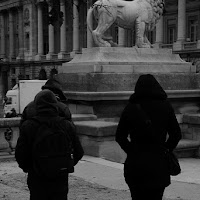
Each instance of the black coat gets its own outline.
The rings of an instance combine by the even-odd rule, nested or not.
[[[76,130],[74,124],[70,121],[65,119],[60,121],[59,110],[57,105],[58,103],[54,94],[50,91],[43,90],[37,94],[35,98],[34,103],[36,106],[36,117],[42,122],[48,123],[48,125],[54,129],[61,129],[66,130],[66,134],[70,134],[74,150],[74,164],[76,165],[83,155],[83,149],[79,140],[76,134]],[[22,168],[24,172],[28,172],[28,176],[29,180],[37,179],[36,175],[33,170],[32,153],[33,142],[35,141],[37,130],[39,126],[38,122],[30,118],[23,122],[20,127],[20,134],[17,143],[15,151],[15,157],[18,164],[20,168]]]
[[[161,187],[167,187],[170,183],[170,176],[168,171],[163,149],[162,150],[162,145],[172,151],[177,145],[181,137],[181,131],[172,107],[167,98],[166,94],[159,84],[152,75],[143,75],[136,84],[135,93],[130,97],[129,102],[122,113],[116,133],[116,140],[124,151],[127,153],[127,158],[125,162],[124,170],[125,180],[134,185],[139,186],[156,188]],[[147,84],[144,84],[144,78]],[[141,109],[137,106],[140,104]]]
[[[36,114],[36,106],[33,100],[32,102],[31,102],[25,107],[21,117],[21,121],[20,124],[21,124],[28,119],[32,118],[32,117],[36,116],[37,112]],[[71,113],[67,105],[59,101],[57,102],[57,106],[59,114],[60,117],[64,117],[67,120],[72,121]]]

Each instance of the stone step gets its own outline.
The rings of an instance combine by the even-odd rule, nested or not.
[[[193,157],[197,157],[198,155],[198,150],[200,147],[200,142],[196,140],[185,139],[181,139],[177,146],[177,147],[174,151],[178,158],[184,158]]]
[[[72,114],[72,120],[75,121],[86,121],[97,120],[97,116],[92,114]]]
[[[126,155],[115,140],[115,136],[116,130],[118,123],[114,122],[101,121],[97,120],[96,121],[92,120],[94,121],[75,121],[75,126],[76,124],[78,134],[84,149],[86,155],[88,155],[105,158],[106,159],[112,161],[123,163],[126,157]],[[200,147],[200,142],[195,140],[183,139],[179,142],[179,143],[175,151],[175,154],[180,158],[196,157],[198,152],[198,148]]]

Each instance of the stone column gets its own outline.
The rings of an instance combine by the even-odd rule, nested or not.
[[[87,48],[89,48],[93,47],[93,37],[91,32],[88,27],[87,25]],[[87,3],[87,8],[89,11],[91,4],[92,3],[88,0]],[[90,27],[94,28],[93,27],[93,19],[91,18],[89,22]]]
[[[1,27],[0,25],[1,31],[1,58],[4,59],[5,59],[6,54],[5,49],[5,23],[4,14],[2,13],[0,13],[0,19]]]
[[[54,37],[54,26],[51,24],[50,23],[48,28],[49,30],[49,52],[46,56],[47,60],[53,59],[52,58],[52,54],[56,53],[55,52],[55,48]],[[49,3],[49,13],[53,7],[52,4]]]
[[[156,25],[156,40],[154,46],[156,48],[160,48],[160,44],[163,44],[163,16],[161,16],[161,17],[157,24]]]
[[[26,59],[30,61],[35,60],[36,56],[38,53],[38,11],[37,13],[38,9],[38,5],[32,4],[30,8],[30,20],[29,18],[27,22],[30,23],[29,40],[30,44],[29,45],[30,49],[29,52],[28,56],[29,55]]]
[[[58,56],[59,59],[63,59],[65,54],[66,54],[67,49],[66,38],[66,11],[65,4],[65,0],[60,0],[60,10],[63,14],[63,22],[61,26],[60,39],[60,52]]]
[[[182,50],[182,45],[185,40],[186,28],[186,0],[178,0],[178,29],[177,40],[174,44],[173,46],[173,50]]]
[[[23,9],[24,8],[20,7],[18,9],[18,22],[19,20],[18,28],[19,26],[18,30],[19,46],[19,53],[17,57],[17,60],[23,59],[24,57],[24,41],[23,26]]]
[[[200,40],[198,40],[197,43],[197,49],[200,49]]]
[[[38,3],[37,7],[38,5],[38,55],[36,56],[36,60],[40,60],[41,55],[45,54],[44,53],[43,40],[43,18],[42,13],[43,15],[42,10],[42,3]]]
[[[80,49],[79,44],[79,20],[78,5],[78,0],[73,0],[73,52],[71,54],[72,58]]]
[[[125,47],[125,29],[124,29],[120,27],[118,27],[118,45],[121,47]]]
[[[13,22],[14,24],[13,17],[13,13],[11,9],[9,11],[9,58],[11,61],[14,57],[14,26]]]

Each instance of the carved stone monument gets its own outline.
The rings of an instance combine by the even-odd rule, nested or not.
[[[61,73],[176,73],[185,72],[187,73],[196,71],[196,68],[189,63],[182,60],[178,54],[173,54],[171,49],[136,48],[110,47],[95,47],[91,48],[82,49],[82,54],[78,54],[68,63],[63,64],[59,71]]]
[[[94,111],[94,107],[98,105],[98,100],[116,100],[117,103],[125,99],[124,92],[130,91],[126,97],[126,101],[134,87],[135,83],[141,73],[150,73],[154,74],[161,84],[166,90],[182,90],[195,89],[199,87],[199,79],[197,78],[196,67],[180,58],[178,54],[173,54],[171,49],[154,49],[146,37],[146,32],[154,29],[156,24],[163,13],[164,5],[164,0],[136,0],[132,1],[116,0],[97,0],[88,11],[87,19],[88,27],[92,33],[94,41],[98,47],[82,49],[82,54],[76,54],[74,58],[69,62],[63,64],[58,70],[59,73],[57,77],[62,83],[64,88],[70,98],[87,102],[86,104],[89,105],[97,116],[102,116],[98,108]],[[131,48],[121,47],[111,47],[112,40],[106,40],[105,32],[114,22],[119,26],[125,28],[136,28],[136,42],[135,46]],[[98,22],[96,29],[92,30],[89,22],[93,14]],[[124,104],[115,108],[115,112],[108,112],[107,115],[119,115]]]
[[[164,6],[164,0],[136,0],[132,1],[116,0],[97,0],[93,5],[88,11],[87,20],[88,27],[92,34],[95,42],[97,46],[104,47],[109,47],[112,45],[107,41],[103,39],[105,38],[104,34],[109,27],[114,23],[120,27],[130,29],[135,29],[136,35],[136,46],[140,48],[150,48],[151,45],[146,35],[147,31],[151,31],[154,29],[157,22],[160,18],[163,12]],[[95,18],[98,22],[97,28],[94,31],[90,26],[89,20],[94,16],[91,14],[94,14]]]
[[[63,64],[58,70],[57,79],[61,82],[66,95],[69,100],[72,113],[83,114],[90,114],[95,115],[95,120],[91,121],[82,121],[76,123],[77,127],[85,152],[90,155],[103,157],[115,161],[123,162],[125,155],[114,140],[118,119],[130,96],[134,91],[135,84],[140,74],[146,73],[150,73],[154,75],[166,91],[177,113],[186,112],[196,112],[198,108],[200,81],[200,75],[196,73],[196,67],[184,61],[177,55],[172,53],[172,50],[166,49],[154,49],[146,37],[146,31],[154,28],[162,13],[164,5],[163,0],[135,0],[131,1],[117,0],[99,0],[89,9],[87,18],[88,20],[94,15],[98,21],[98,26],[94,31],[90,26],[94,41],[98,47],[82,49],[82,54],[76,54],[74,58],[69,62]],[[119,47],[111,47],[112,40],[106,39],[105,32],[113,23],[117,23],[121,27],[125,28],[129,27],[136,28],[136,42],[135,46],[131,48]]]

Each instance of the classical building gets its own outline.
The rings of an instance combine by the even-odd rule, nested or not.
[[[87,28],[86,20],[87,10],[95,1],[91,0],[5,0],[0,0],[0,100],[5,95],[6,91],[15,85],[19,79],[47,79],[57,73],[57,69],[62,63],[70,61],[74,55],[81,52],[82,48],[88,48],[94,46],[91,34]],[[165,11],[163,16],[157,25],[156,30],[149,33],[149,39],[156,48],[171,48],[174,53],[180,54],[182,58],[197,65],[197,73],[200,67],[200,0],[165,0]],[[124,30],[113,25],[109,32],[112,36],[114,42],[121,46],[129,47],[134,45],[134,30]],[[94,20],[89,22],[95,27],[96,23]]]

